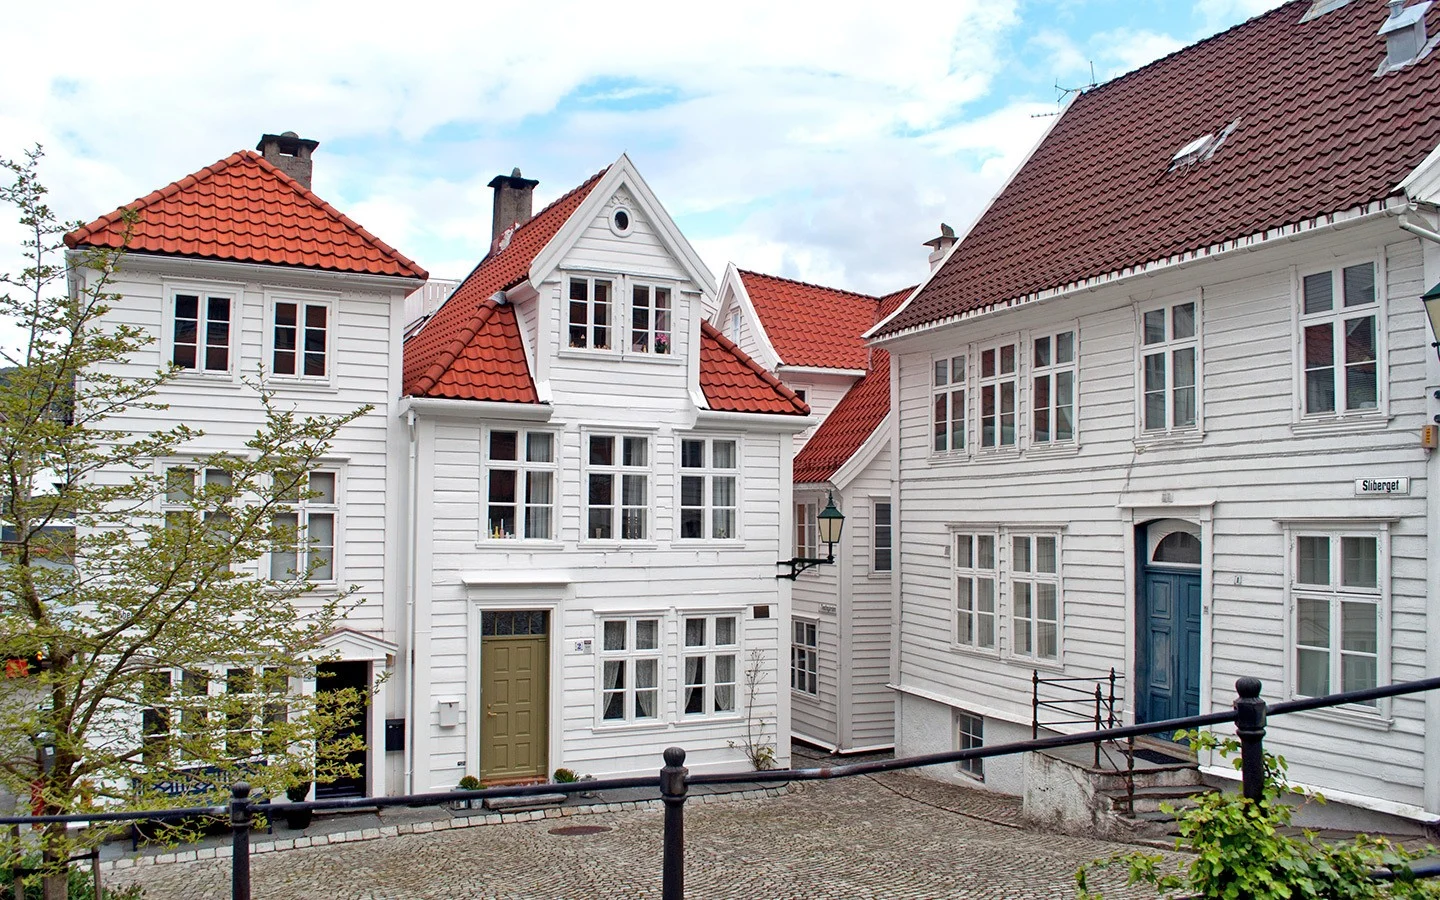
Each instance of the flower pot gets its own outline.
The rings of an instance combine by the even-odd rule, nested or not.
[[[284,816],[287,824],[291,829],[302,830],[310,826],[313,820],[313,810],[307,808],[298,810],[286,810]]]

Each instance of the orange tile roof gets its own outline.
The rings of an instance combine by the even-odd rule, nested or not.
[[[513,305],[497,303],[493,298],[486,298],[467,327],[474,330],[460,351],[424,395],[429,397],[538,404],[539,398],[529,370]]]
[[[869,372],[850,389],[808,440],[794,460],[793,481],[798,484],[827,482],[859,450],[861,446],[882,423],[890,409],[890,377],[889,354],[882,350],[874,350]]]
[[[134,226],[128,245],[129,251],[335,271],[426,279],[425,270],[324,201],[308,189],[253,151],[241,151],[149,194],[66,235],[65,244],[72,248],[87,246],[119,249],[124,243],[124,211],[130,208],[139,212],[141,220]]]
[[[733,412],[807,415],[810,409],[797,395],[742,351],[709,322],[701,321],[700,387],[712,410]]]
[[[1384,200],[1440,141],[1440,53],[1433,53],[1402,69],[1376,75],[1386,56],[1385,40],[1377,35],[1388,9],[1376,0],[1353,2],[1302,23],[1311,0],[1297,0],[1079,95],[922,291],[877,334],[893,334],[1113,273]],[[1219,134],[1238,123],[1210,157],[1171,169],[1176,151],[1202,136]],[[1427,13],[1427,33],[1440,30],[1440,5]]]
[[[772,345],[779,356],[782,365],[864,370],[868,349],[860,336],[876,322],[876,298],[862,294],[800,282],[765,274],[741,270],[739,274]]]
[[[441,396],[457,399],[494,400],[534,403],[537,399],[519,400],[507,381],[514,373],[496,373],[493,385],[477,368],[449,377],[450,369],[464,358],[471,365],[499,351],[493,343],[496,336],[485,327],[491,313],[485,308],[496,292],[512,287],[527,278],[532,262],[589,194],[606,170],[601,171],[550,204],[516,230],[507,246],[486,256],[422,327],[404,342],[403,394],[417,396]],[[434,389],[443,382],[450,386],[451,393],[437,394]],[[513,352],[520,350],[519,328],[515,329]],[[524,355],[520,351],[519,362],[524,366]],[[472,350],[470,345],[477,342],[481,345]]]

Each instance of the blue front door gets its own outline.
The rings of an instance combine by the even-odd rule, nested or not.
[[[1199,571],[1146,566],[1142,570],[1138,616],[1136,722],[1153,722],[1199,714],[1201,592]]]

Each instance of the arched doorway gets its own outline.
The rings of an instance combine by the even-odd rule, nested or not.
[[[1138,580],[1136,654],[1137,664],[1135,702],[1136,722],[1151,722],[1198,714],[1201,661],[1201,532],[1197,525],[1176,518],[1148,522],[1137,528],[1137,554],[1142,561]]]

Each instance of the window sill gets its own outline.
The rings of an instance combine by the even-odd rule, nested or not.
[[[339,393],[339,389],[331,379],[309,379],[270,375],[264,380],[264,386],[287,392],[311,391],[318,393],[327,393],[334,394]]]
[[[1197,446],[1203,442],[1205,435],[1201,430],[1164,433],[1142,433],[1135,438],[1135,448],[1137,452],[1145,452],[1152,449],[1165,449],[1171,447]]]
[[[1388,415],[1372,413],[1367,415],[1355,415],[1338,417],[1303,419],[1292,424],[1292,433],[1298,436],[1320,436],[1338,434],[1373,433],[1387,430],[1393,417]]]
[[[618,539],[583,538],[578,545],[580,549],[592,549],[610,551],[637,550],[651,550],[658,549],[659,543],[649,539],[642,540]]]
[[[891,571],[871,571],[865,576],[869,580],[877,582],[887,582],[892,580],[893,570]]]
[[[682,718],[673,724],[677,726],[723,724],[740,722],[744,721],[744,717],[738,712],[728,712],[721,714],[682,714]]]
[[[1057,660],[1045,660],[1011,654],[1007,659],[1008,663],[1036,670],[1050,672],[1064,675],[1064,664]]]
[[[952,640],[950,644],[951,650],[978,658],[997,660],[1001,657],[998,648],[979,648],[972,645],[959,644]]]
[[[818,703],[820,700],[818,693],[814,694],[799,690],[792,687],[791,692],[792,697],[810,702]]]
[[[606,348],[602,349],[579,347],[564,347],[557,350],[557,356],[564,358],[568,357],[572,358],[607,359],[613,360],[621,358],[621,352],[616,349]]]
[[[968,462],[971,458],[971,454],[968,450],[963,450],[940,453],[931,451],[927,460],[933,464],[950,465]]]
[[[611,720],[602,720],[593,727],[592,731],[597,734],[614,733],[637,733],[654,732],[658,733],[670,730],[674,723],[659,719],[652,720],[619,722]]]
[[[1394,721],[1388,714],[1377,709],[1351,706],[1302,711],[1294,714],[1302,717],[1350,727],[1356,727],[1377,732],[1388,732],[1393,729]]]
[[[972,457],[972,462],[982,462],[1020,458],[1021,450],[1018,444],[1004,447],[977,447]]]
[[[500,549],[519,548],[537,550],[559,550],[564,548],[564,542],[548,539],[500,538],[485,538],[476,542],[476,549]]]
[[[658,354],[641,351],[622,351],[619,356],[626,361],[640,361],[663,365],[681,365],[686,361],[674,353]]]
[[[1072,457],[1078,455],[1081,448],[1077,440],[1053,443],[1035,444],[1028,445],[1024,453],[1027,458],[1038,459]]]
[[[223,387],[231,389],[239,389],[242,385],[231,372],[217,372],[207,374],[185,370],[176,373],[169,383],[213,387]]]
[[[682,538],[677,538],[672,541],[672,549],[736,549],[745,547],[743,539],[737,538],[715,538],[711,539],[703,538],[698,539]]]

